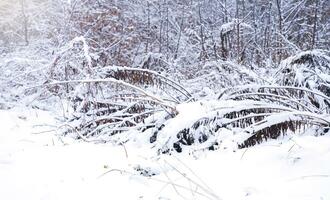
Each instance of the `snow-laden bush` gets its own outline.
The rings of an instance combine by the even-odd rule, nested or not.
[[[111,67],[93,68],[94,78],[76,79],[72,79],[61,81],[52,81],[44,85],[50,88],[68,87],[71,91],[66,95],[71,102],[74,111],[69,117],[65,127],[66,134],[73,134],[79,138],[89,141],[115,141],[113,136],[118,133],[141,130],[146,130],[162,124],[164,119],[171,118],[177,114],[175,105],[181,102],[193,100],[190,93],[184,89],[181,85],[170,79],[155,72],[150,70],[124,67],[113,66]],[[116,137],[115,142],[118,140],[122,142],[122,138]]]
[[[176,117],[165,122],[161,130],[157,132],[157,141],[155,146],[160,153],[166,153],[174,151],[179,152],[191,152],[208,149],[210,150],[219,149],[229,149],[233,150],[252,146],[268,139],[275,139],[288,133],[304,133],[305,130],[312,129],[318,134],[322,135],[328,132],[330,121],[328,115],[322,115],[306,111],[302,111],[285,106],[276,104],[250,100],[222,100],[218,101],[202,101],[179,105],[178,110],[179,114]]]
[[[330,113],[329,105],[330,103],[330,98],[321,92],[302,87],[287,86],[269,85],[244,85],[230,88],[226,88],[223,92],[219,94],[218,99],[223,99],[241,100],[248,99],[265,102],[282,105],[294,109],[311,112],[313,113],[328,114]]]
[[[0,93],[0,107],[5,108],[11,108],[15,106],[21,105],[25,105],[27,106],[36,103],[35,99],[41,101],[37,103],[40,105],[42,100],[48,99],[50,96],[36,89],[26,90],[30,87],[41,84],[47,79],[47,74],[48,56],[46,55],[41,56],[34,53],[38,50],[36,49],[32,50],[26,47],[22,47],[15,52],[5,53],[0,56],[0,86],[1,84]]]
[[[220,149],[232,149],[249,147],[269,139],[275,139],[288,133],[303,133],[308,129],[313,129],[318,136],[327,133],[329,129],[330,120],[328,116],[330,99],[320,88],[314,88],[309,85],[301,85],[291,82],[281,85],[265,85],[265,81],[249,68],[226,61],[208,62],[195,74],[193,79],[187,81],[187,88],[194,88],[195,96],[202,96],[201,91],[207,87],[211,90],[219,92],[218,99],[194,101],[192,96],[183,86],[164,75],[148,69],[113,66],[99,66],[96,62],[97,56],[90,53],[87,42],[84,38],[80,37],[74,39],[58,53],[49,68],[49,75],[39,91],[43,91],[56,95],[63,101],[67,101],[72,108],[71,112],[67,113],[63,126],[65,134],[87,141],[113,142],[120,144],[130,141],[139,141],[143,144],[150,143],[160,153],[180,152],[185,151],[192,152],[207,149],[211,150]],[[327,60],[321,60],[319,66],[325,66]],[[257,82],[262,85],[250,85]],[[320,67],[314,69],[328,70]],[[292,65],[298,68],[297,64]]]
[[[65,133],[87,141],[111,141],[119,144],[130,141],[139,141],[145,144],[150,142],[159,153],[180,152],[184,151],[193,152],[199,150],[232,149],[249,147],[269,139],[275,139],[288,133],[302,133],[306,130],[313,129],[317,135],[328,133],[330,121],[328,116],[330,112],[328,106],[330,98],[321,92],[313,88],[309,89],[304,87],[271,85],[251,85],[247,83],[265,83],[260,77],[245,67],[228,62],[219,61],[206,64],[200,72],[202,76],[196,75],[196,83],[204,83],[213,89],[217,88],[221,92],[216,100],[191,102],[192,96],[185,88],[176,82],[152,70],[117,66],[101,67],[92,67],[93,77],[88,76],[48,82],[46,87],[68,87],[72,89],[69,95],[74,111],[67,121]],[[210,76],[209,71],[214,72],[214,76]],[[191,83],[190,88],[195,87]]]
[[[305,87],[313,90],[317,90],[323,93],[328,96],[330,96],[330,52],[323,50],[312,50],[301,52],[294,56],[292,56],[281,62],[280,66],[280,70],[276,73],[276,83],[282,85],[286,85],[300,87]]]
[[[223,61],[219,60],[205,63],[201,68],[196,69],[196,73],[194,73],[192,78],[186,81],[186,87],[189,88],[195,93],[200,96],[207,96],[207,91],[214,92],[218,92],[223,89],[229,87],[233,87],[238,85],[242,85],[254,83],[263,83],[264,81],[252,70],[245,66],[241,65],[228,61]]]
[[[160,152],[169,152],[173,150],[180,152],[186,150],[190,152],[195,150],[206,149],[228,148],[230,146],[236,148],[243,148],[252,146],[268,139],[275,139],[282,135],[289,133],[293,133],[297,134],[302,133],[309,129],[313,129],[316,135],[322,135],[327,133],[330,127],[329,108],[330,103],[329,90],[330,59],[327,51],[315,50],[306,52],[300,53],[287,59],[281,63],[281,70],[275,75],[276,83],[272,85],[251,85],[246,83],[251,83],[262,82],[257,76],[253,76],[257,80],[249,79],[253,73],[242,73],[237,65],[226,70],[226,76],[218,72],[217,84],[225,87],[219,95],[216,108],[208,109],[213,103],[205,101],[201,102],[202,108],[195,107],[188,110],[205,110],[205,112],[193,119],[187,118],[184,126],[173,126],[180,127],[176,129],[172,127],[182,114],[179,109],[179,115],[165,123],[163,129],[157,133],[159,137],[164,139],[158,141],[157,146]],[[233,74],[227,73],[233,70]],[[203,77],[205,81],[209,79]],[[173,128],[165,128],[169,126]],[[199,83],[204,81],[199,80]]]

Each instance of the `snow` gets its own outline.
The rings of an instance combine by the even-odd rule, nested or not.
[[[245,23],[240,19],[233,19],[232,21],[225,23],[222,25],[221,24],[220,30],[221,30],[223,34],[225,34],[233,30],[234,30],[235,26],[239,25],[240,26],[243,28],[247,29],[248,30],[253,30],[253,29],[250,24]]]
[[[214,151],[197,151],[190,155],[186,153],[157,156],[152,148],[131,143],[121,146],[114,146],[108,143],[104,144],[88,143],[57,135],[55,115],[39,110],[16,110],[0,111],[0,194],[1,198],[10,200],[19,199],[33,200],[38,199],[52,200],[93,199],[192,199],[255,200],[274,199],[301,200],[330,199],[329,187],[330,183],[330,136],[315,137],[311,134],[299,135],[289,135],[278,140],[274,140],[246,149],[234,150],[230,149]],[[190,119],[195,119],[213,109],[209,107],[206,111],[201,105],[199,110],[191,114]],[[193,108],[188,104],[184,104],[177,109],[183,113]],[[199,106],[193,105],[194,109]]]

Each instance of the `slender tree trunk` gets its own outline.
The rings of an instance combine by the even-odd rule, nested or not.
[[[20,0],[22,14],[23,22],[23,31],[25,44],[26,46],[29,45],[28,32],[28,18],[25,11],[25,0]]]
[[[147,36],[146,47],[145,52],[148,53],[149,49],[150,37],[151,37],[150,22],[150,4],[148,0],[147,5]]]
[[[282,22],[283,24],[282,13],[281,0],[276,0],[276,2],[278,13],[278,29],[281,36],[277,36],[278,40],[277,39],[278,43],[278,48],[277,52],[278,56],[278,65],[282,59],[282,39],[281,39],[283,34],[283,30],[282,25],[283,27]]]
[[[159,53],[162,53],[162,46],[163,40],[162,42],[163,38],[162,33],[163,27],[162,8],[162,3],[160,3],[159,6],[159,12],[160,22],[159,37]]]
[[[198,15],[199,13],[200,27],[200,31],[201,47],[201,51],[200,60],[202,60],[206,58],[207,56],[207,55],[205,47],[205,42],[204,29],[202,17],[201,12],[201,5],[199,2]]]
[[[182,15],[180,25],[179,29],[180,28],[179,32],[178,39],[175,52],[174,57],[174,59],[176,59],[178,55],[179,48],[181,40],[182,31],[184,20],[184,14],[185,16],[184,11],[184,7],[182,10]]]
[[[169,10],[168,5],[169,7],[168,0],[166,0],[166,57],[168,61],[169,57]]]
[[[241,50],[240,47],[241,49],[240,45],[241,41],[239,40],[241,40],[240,35],[240,26],[239,11],[239,0],[236,0],[236,21],[237,19],[236,26],[237,35],[236,42],[237,42],[236,57],[237,61],[240,62],[240,52]]]
[[[240,47],[241,51],[240,52],[240,57],[239,61],[242,62],[244,62],[245,56],[245,50],[246,48],[244,43],[245,39],[244,33],[244,29],[239,30],[241,31]],[[245,4],[245,0],[242,0],[242,11],[241,16],[239,22],[239,23],[243,23],[243,21],[245,17],[246,13]]]
[[[226,43],[225,38],[226,37],[221,30],[220,34],[221,44],[221,52],[222,58],[223,60],[227,60],[227,51],[225,43]]]
[[[224,0],[224,10],[225,14],[224,19],[224,23],[227,23],[228,21],[228,13],[227,6],[227,2],[228,1]]]
[[[215,60],[218,60],[217,48],[217,44],[215,40],[214,33],[213,34],[214,30],[214,25],[213,25],[216,21],[214,10],[212,7],[212,18],[211,33],[211,38],[213,45],[214,56]]]
[[[318,12],[319,0],[315,0],[314,14],[313,25],[312,40],[311,49],[314,49],[316,45],[316,40],[317,28],[317,24]]]
[[[257,46],[259,41],[258,38],[257,32],[258,28],[257,17],[257,13],[256,9],[257,5],[256,0],[253,0],[253,11],[252,15],[253,19],[254,38],[254,42],[256,46],[255,47]],[[257,64],[258,65],[262,64],[260,62],[260,51],[259,53],[258,48],[254,48],[252,58]]]
[[[213,26],[211,29],[211,38],[213,45],[214,56],[215,60],[218,60],[217,48],[217,44],[214,37],[213,32]]]
[[[270,30],[271,14],[272,4],[270,1],[268,9],[267,18],[265,25],[264,36],[264,52],[265,52],[268,57],[270,53],[269,47],[270,49]]]

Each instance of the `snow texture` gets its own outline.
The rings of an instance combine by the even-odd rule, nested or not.
[[[280,141],[271,141],[248,149],[207,152],[196,152],[192,155],[185,154],[163,155],[156,156],[150,148],[138,146],[131,143],[124,146],[113,146],[109,144],[95,144],[72,140],[67,137],[59,137],[53,132],[56,125],[53,115],[45,111],[33,110],[0,111],[1,130],[0,135],[0,176],[1,198],[10,200],[19,199],[33,200],[38,199],[57,200],[74,199],[174,199],[247,199],[251,200],[274,199],[300,200],[315,199],[329,199],[330,171],[328,166],[330,158],[330,136],[317,137],[307,134],[302,136],[288,135]],[[205,110],[201,109],[191,113],[190,119],[198,118]],[[167,129],[177,129],[185,124],[177,123]],[[191,109],[189,105],[182,105],[179,110],[187,110]]]

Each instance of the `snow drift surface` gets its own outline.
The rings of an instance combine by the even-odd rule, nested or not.
[[[280,141],[272,141],[247,149],[237,150],[233,152],[230,148],[213,152],[198,151],[190,155],[184,153],[180,154],[156,156],[152,149],[142,146],[138,147],[132,143],[125,146],[113,146],[109,144],[94,144],[58,137],[51,131],[54,127],[48,125],[55,125],[53,118],[49,113],[33,110],[25,110],[24,112],[8,111],[0,111],[0,118],[1,127],[0,136],[0,191],[1,199],[34,199],[57,200],[70,199],[204,199],[221,199],[236,200],[247,199],[251,200],[276,199],[300,200],[315,199],[329,199],[330,171],[330,136],[316,137],[308,135],[298,136],[289,135]]]

